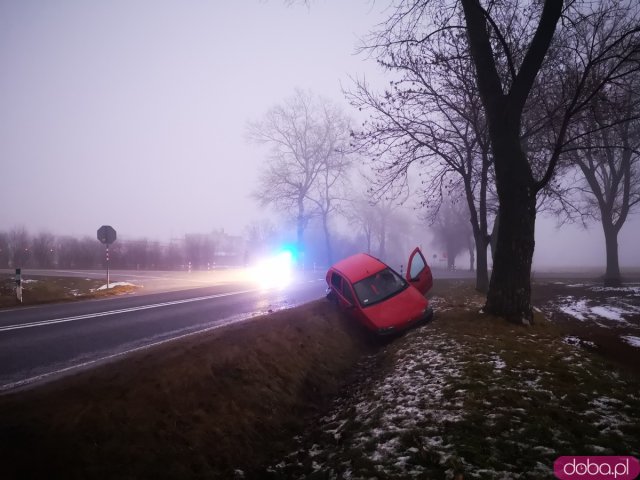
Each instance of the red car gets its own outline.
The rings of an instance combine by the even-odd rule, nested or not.
[[[390,334],[404,329],[423,320],[428,320],[433,316],[433,311],[424,295],[433,285],[432,273],[420,249],[416,248],[410,256],[407,269],[406,279],[381,261],[367,254],[357,254],[337,262],[328,270],[326,278],[328,289],[327,296],[371,330],[380,335]]]

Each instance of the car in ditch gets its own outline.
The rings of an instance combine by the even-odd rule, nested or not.
[[[326,276],[327,286],[327,297],[373,332],[379,335],[394,334],[420,322],[430,320],[434,313],[425,295],[431,288],[433,284],[432,272],[421,250],[417,247],[410,255],[405,278],[379,259],[364,253],[356,254],[339,261],[329,268]]]

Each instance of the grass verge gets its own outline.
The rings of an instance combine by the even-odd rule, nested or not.
[[[17,301],[14,289],[15,285],[13,276],[6,276],[0,280],[0,307],[13,307],[23,305],[33,305],[57,302],[81,300],[133,293],[139,288],[133,285],[116,285],[109,289],[97,290],[106,283],[102,280],[74,277],[31,276],[23,282],[23,303]]]
[[[270,460],[272,455],[285,451],[292,434],[302,430],[306,420],[323,409],[341,385],[347,373],[367,347],[366,340],[336,313],[327,301],[318,301],[294,310],[285,310],[184,341],[178,341],[30,391],[0,397],[0,461],[2,478],[230,478],[238,465],[249,472]]]

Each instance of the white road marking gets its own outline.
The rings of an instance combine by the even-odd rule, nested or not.
[[[5,331],[15,330],[55,324],[64,323],[101,317],[150,309],[187,303],[206,300],[228,296],[248,293],[259,292],[259,289],[252,289],[198,297],[173,301],[115,310],[68,317],[27,323],[0,326],[0,332]]]
[[[127,355],[128,354],[149,349],[156,346],[225,327],[234,324],[247,322],[256,318],[256,312],[247,312],[247,313],[235,315],[222,320],[212,326],[168,338],[116,353],[90,360],[63,368],[13,382],[8,383],[0,386],[0,392],[7,392],[18,388],[27,386],[49,378],[64,374],[71,371],[79,369]],[[55,322],[80,320],[84,317],[101,316],[108,314],[114,314],[126,311],[132,311],[202,300],[226,296],[259,291],[265,291],[261,289],[248,290],[228,293],[164,303],[100,313],[100,314],[87,315],[56,320]],[[287,305],[285,308],[291,308],[299,306],[300,302]],[[13,326],[1,327],[8,330],[8,327],[22,327],[19,325]],[[41,322],[33,322],[35,327]],[[324,280],[325,279],[319,279],[315,281]]]
[[[31,384],[45,379],[49,377],[66,373],[70,371],[117,358],[128,354],[147,349],[170,342],[225,327],[232,324],[245,322],[255,318],[251,313],[246,315],[231,317],[225,321],[210,327],[151,343],[138,347],[77,364],[64,368],[14,382],[2,385],[0,385],[0,392],[11,390]]]

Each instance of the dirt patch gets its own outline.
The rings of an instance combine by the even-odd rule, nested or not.
[[[282,311],[184,341],[172,343],[31,391],[0,397],[0,462],[3,478],[230,478],[238,467],[250,472],[284,450],[292,435],[302,430],[306,420],[322,411],[347,378],[347,374],[363,353],[372,348],[363,331],[335,312],[333,306],[323,300],[292,310]]]

